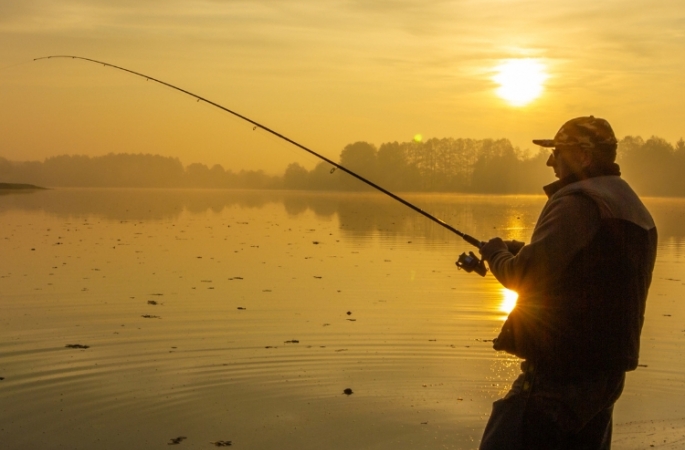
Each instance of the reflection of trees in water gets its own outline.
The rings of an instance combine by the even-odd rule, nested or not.
[[[39,211],[67,218],[82,218],[95,217],[107,220],[173,220],[185,212],[193,214],[220,213],[228,208],[260,209],[273,204],[282,204],[286,213],[295,218],[310,211],[318,217],[329,219],[337,215],[342,236],[350,240],[367,239],[372,235],[390,239],[424,239],[428,241],[450,241],[455,239],[451,232],[381,193],[362,193],[237,190],[93,189],[65,189],[14,193],[0,195],[0,215],[16,211]],[[446,194],[410,194],[403,197],[418,207],[464,232],[482,240],[496,236],[527,241],[545,200],[543,196],[489,196]],[[681,225],[685,220],[685,198],[645,198],[645,203],[654,216],[662,244],[680,247],[685,239],[685,231]]]
[[[211,210],[217,214],[228,207],[237,206],[245,208],[260,208],[269,203],[278,202],[278,196],[268,191],[197,190],[115,189],[68,189],[60,190],[36,191],[29,195],[8,195],[0,197],[0,213],[15,210],[41,211],[63,217],[82,217],[95,216],[110,220],[165,220],[177,218],[184,210],[197,215]]]
[[[456,237],[448,230],[384,195],[372,193],[368,194],[356,194],[331,194],[308,196],[298,196],[295,204],[293,197],[286,200],[298,206],[292,210],[300,214],[309,209],[319,216],[338,215],[342,235],[349,239],[368,239],[370,235],[391,239],[424,239],[428,241],[452,241]],[[504,197],[496,196],[438,195],[419,195],[406,195],[407,200],[432,215],[469,234],[479,235],[483,238],[501,235],[505,237],[523,239],[522,235],[529,235],[544,200],[541,196]]]

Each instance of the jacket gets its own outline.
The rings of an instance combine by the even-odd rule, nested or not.
[[[489,260],[491,272],[506,287],[518,292],[519,296],[516,306],[503,325],[493,347],[559,371],[633,370],[637,367],[639,355],[639,339],[644,319],[646,301],[656,257],[657,233],[652,217],[630,186],[616,174],[580,179],[561,180],[545,187],[549,197],[540,215],[529,244],[524,246],[515,256],[507,251],[496,252]]]

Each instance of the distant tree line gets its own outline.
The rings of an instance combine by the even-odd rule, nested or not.
[[[436,138],[421,142],[385,143],[378,147],[366,142],[348,144],[340,153],[339,164],[393,192],[451,192],[500,194],[515,193],[541,193],[541,186],[554,180],[552,170],[545,165],[550,151],[542,149],[531,155],[516,148],[506,139],[474,139]],[[373,189],[323,161],[310,170],[297,163],[290,164],[282,176],[269,175],[261,171],[230,171],[219,165],[212,166],[196,163],[184,167],[179,159],[147,154],[109,154],[97,157],[61,155],[49,158],[42,162],[15,162],[0,157],[0,182],[32,184],[53,187],[143,187],[174,188],[230,188],[359,191]],[[641,195],[685,196],[685,142],[681,139],[674,145],[657,136],[646,140],[629,135],[620,141],[617,160],[624,176]]]
[[[44,161],[14,162],[0,157],[0,181],[27,183],[52,187],[125,187],[148,188],[242,188],[265,189],[280,187],[282,177],[268,175],[261,171],[244,171],[234,172],[225,170],[220,164],[210,168],[204,164],[194,163],[184,168],[179,159],[149,154],[128,154],[122,153],[95,157],[62,155],[48,158]]]
[[[499,193],[539,192],[540,184],[549,179],[549,170],[545,166],[547,153],[539,153],[532,157],[526,157],[506,139],[495,140],[489,139],[480,140],[444,138],[428,140],[424,142],[384,143],[377,149],[374,145],[364,142],[349,144],[342,150],[339,161],[342,166],[392,191]],[[285,187],[292,189],[365,190],[372,189],[341,171],[333,171],[330,164],[321,162],[310,172],[297,163],[290,164],[285,172],[283,182]]]

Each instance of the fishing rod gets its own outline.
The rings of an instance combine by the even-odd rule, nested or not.
[[[253,125],[254,129],[259,128],[309,153],[326,162],[401,203],[457,235],[473,246],[480,248],[484,243],[473,237],[460,231],[402,198],[360,175],[274,130],[232,110],[201,96],[156,78],[116,65],[84,57],[69,55],[54,55],[36,58],[33,61],[56,58],[65,58],[76,59],[94,63],[120,70],[155,82],[183,93],[203,102],[218,108]],[[477,258],[473,251],[468,254],[462,253],[456,263],[457,267],[468,272],[474,271],[484,277],[487,271],[483,262]]]

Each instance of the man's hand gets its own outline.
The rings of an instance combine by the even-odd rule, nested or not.
[[[479,250],[480,253],[485,260],[489,262],[491,256],[503,250],[509,252],[509,249],[506,243],[500,238],[496,237],[485,243]]]
[[[511,254],[516,255],[525,244],[524,242],[513,240],[508,240],[503,242],[506,244],[509,251]]]

